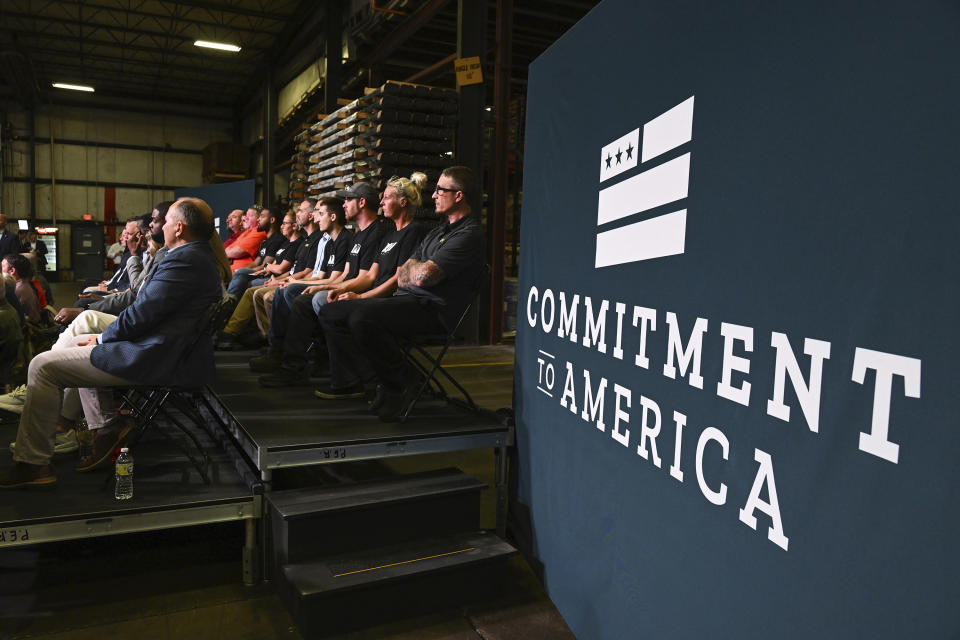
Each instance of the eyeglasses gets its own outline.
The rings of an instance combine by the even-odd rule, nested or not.
[[[454,193],[458,191],[459,191],[459,189],[449,188],[440,187],[438,184],[435,188],[434,193]]]

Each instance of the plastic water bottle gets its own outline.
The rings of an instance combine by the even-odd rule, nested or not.
[[[125,500],[133,497],[133,486],[134,460],[127,447],[123,447],[115,462],[115,498],[118,500]]]

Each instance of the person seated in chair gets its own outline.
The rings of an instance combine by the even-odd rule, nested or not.
[[[354,377],[349,380],[347,368],[338,375],[341,390],[354,390],[364,384],[377,382],[376,394],[371,407],[383,421],[396,421],[410,400],[408,388],[417,377],[410,374],[398,339],[423,334],[449,332],[471,300],[475,284],[484,266],[484,235],[476,217],[472,216],[469,198],[476,193],[477,185],[472,170],[461,165],[445,169],[438,180],[433,196],[436,212],[447,220],[429,232],[411,257],[397,271],[397,291],[391,297],[349,300],[326,305],[320,309],[319,318],[328,345],[337,345],[331,352],[331,365],[336,357],[337,367],[347,362]]]
[[[41,306],[40,299],[43,289],[38,290],[33,280],[33,268],[28,259],[21,254],[11,254],[3,257],[0,266],[3,276],[12,279],[15,283],[15,292],[27,321],[34,323],[40,322],[40,310],[46,306],[45,301]]]
[[[246,345],[237,338],[251,333],[247,331],[255,314],[254,297],[264,286],[267,279],[275,275],[288,274],[295,266],[295,258],[304,239],[300,234],[295,212],[286,213],[280,226],[280,232],[283,242],[276,251],[273,262],[267,263],[264,268],[251,274],[254,278],[243,292],[229,320],[219,336],[216,345],[217,349],[228,350],[241,349]],[[240,275],[238,270],[227,292],[235,295],[234,285]],[[265,332],[258,340],[266,337]]]
[[[376,246],[377,253],[367,267],[363,253],[372,253],[373,245],[351,254],[349,271],[358,275],[314,292],[309,289],[295,299],[291,307],[290,319],[283,345],[282,366],[274,373],[261,377],[259,381],[265,387],[308,383],[306,351],[318,327],[317,312],[321,305],[316,304],[321,295],[324,304],[338,304],[342,301],[391,296],[396,288],[398,267],[405,262],[419,245],[427,230],[422,224],[413,221],[414,214],[421,205],[421,190],[426,181],[426,175],[417,171],[408,179],[394,176],[388,182],[380,202],[386,220],[390,221],[392,230]],[[362,390],[338,382],[344,379],[350,380],[353,376],[343,374],[343,363],[331,357],[332,391],[321,397],[351,397],[362,395]],[[327,343],[332,355],[334,348]]]
[[[230,246],[225,249],[227,257],[231,260],[231,268],[235,271],[240,268],[246,267],[255,261],[261,243],[266,239],[267,233],[259,229],[259,220],[261,208],[255,205],[247,209],[243,217],[243,226],[244,230],[236,240]]]
[[[214,231],[212,210],[204,201],[193,198],[182,198],[169,207],[163,229],[167,255],[133,302],[98,336],[77,336],[73,348],[57,349],[36,355],[29,365],[26,397],[17,434],[13,468],[0,475],[0,488],[52,485],[57,479],[50,465],[62,389],[77,387],[89,428],[96,431],[92,454],[81,460],[76,470],[89,471],[109,462],[111,453],[129,434],[132,425],[115,411],[112,387],[136,385],[202,385],[214,374],[213,348],[208,334],[198,334],[205,311],[223,295],[223,279],[209,241]]]
[[[264,279],[258,279],[257,275],[263,267],[275,263],[277,252],[287,240],[281,232],[279,222],[271,210],[265,208],[259,212],[257,231],[267,234],[265,238],[260,244],[256,258],[247,266],[234,269],[234,274],[227,292],[239,298],[249,286],[258,286],[263,283]]]
[[[322,250],[318,250],[311,276],[282,283],[275,294],[270,306],[269,345],[267,355],[250,359],[250,366],[253,371],[270,370],[279,366],[277,359],[282,353],[291,307],[305,291],[333,286],[357,273],[357,260],[362,252],[356,247],[363,243],[364,229],[356,234],[344,229],[345,219],[351,219],[345,212],[345,205],[338,198],[324,198],[318,203],[314,213],[313,220],[324,234],[320,242],[324,244]],[[378,220],[374,209],[371,220],[365,221],[363,228],[374,231],[370,222]]]
[[[244,210],[240,209],[236,209],[227,214],[226,223],[227,230],[231,232],[230,234],[223,242],[225,249],[230,247],[240,236],[244,231],[243,220]]]

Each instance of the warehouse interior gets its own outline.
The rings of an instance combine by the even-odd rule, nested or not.
[[[472,203],[483,225],[492,277],[477,306],[454,362],[492,364],[464,383],[488,409],[509,409],[512,402],[512,350],[518,258],[527,70],[530,64],[598,3],[590,0],[277,0],[68,0],[0,0],[0,210],[12,223],[50,229],[56,240],[47,276],[62,302],[77,292],[72,237],[77,224],[103,224],[110,243],[118,222],[150,211],[156,203],[174,199],[175,189],[252,179],[257,203],[285,210],[300,199],[337,189],[357,178],[377,182],[408,166],[372,155],[383,165],[325,180],[312,174],[319,161],[310,144],[324,128],[370,106],[362,100],[388,87],[435,87],[450,97],[442,117],[444,152],[430,148],[438,167],[461,163],[482,176],[482,201]],[[246,586],[237,566],[244,532],[226,523],[123,535],[100,536],[0,550],[3,573],[17,576],[0,595],[0,637],[91,638],[107,633],[131,633],[143,638],[220,637],[309,637],[281,604],[269,580]],[[353,625],[342,638],[559,638],[572,636],[522,555],[516,555],[466,604],[414,608],[387,621],[365,621],[363,611],[347,610]],[[405,473],[454,466],[494,486],[497,461],[490,449],[391,460],[392,470]],[[356,468],[302,474],[304,482],[329,482],[339,474],[361,477],[370,470],[358,462]],[[488,490],[481,502],[483,528],[496,528],[497,499]],[[196,45],[198,41],[235,45],[236,52]],[[93,90],[57,89],[59,83],[84,86]]]
[[[457,91],[457,104],[450,160],[482,170],[485,199],[473,208],[482,211],[494,277],[488,300],[502,300],[503,279],[517,276],[525,91],[528,65],[597,3],[569,0],[544,5],[533,1],[415,1],[143,2],[133,8],[124,2],[43,2],[35,0],[5,0],[0,7],[0,96],[2,131],[0,207],[11,220],[27,219],[33,226],[63,226],[57,242],[69,248],[71,223],[84,218],[111,221],[150,211],[154,203],[172,198],[175,188],[242,178],[255,179],[257,202],[286,205],[298,179],[291,175],[299,131],[388,81],[415,83]],[[495,344],[503,337],[503,317],[485,306],[478,339]],[[481,75],[458,87],[454,60],[480,58]],[[238,52],[197,47],[197,40],[236,44]],[[57,252],[64,279],[70,279],[70,251]],[[91,86],[92,92],[53,88],[54,82]],[[209,157],[218,146],[221,157]]]

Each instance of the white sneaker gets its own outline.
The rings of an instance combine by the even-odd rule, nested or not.
[[[79,449],[79,445],[75,428],[62,433],[57,433],[55,439],[54,454],[56,455],[74,452]],[[11,442],[9,446],[11,453],[15,452],[15,442]]]
[[[0,396],[0,409],[16,413],[21,415],[24,406],[26,393],[26,385],[21,385],[9,393]]]

